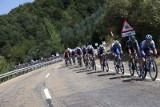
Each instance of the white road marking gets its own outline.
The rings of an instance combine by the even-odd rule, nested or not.
[[[47,79],[50,74],[48,73],[45,78]]]
[[[51,97],[47,88],[45,89],[44,90],[44,94],[45,92],[46,99],[51,99]]]
[[[101,66],[96,64],[97,67],[101,68]]]
[[[108,70],[114,72],[116,70],[110,69]],[[152,79],[150,77],[146,76],[146,79]],[[131,75],[128,73],[124,73],[124,75]],[[96,64],[97,67],[101,68],[101,66]],[[160,81],[159,77],[158,79],[157,77],[156,80]],[[137,76],[139,75],[134,75]]]
[[[115,72],[114,71],[116,70],[109,69],[109,71]]]

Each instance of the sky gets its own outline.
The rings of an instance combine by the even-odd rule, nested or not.
[[[7,14],[13,9],[19,6],[20,5],[24,4],[25,3],[32,2],[35,0],[0,0],[0,15]]]

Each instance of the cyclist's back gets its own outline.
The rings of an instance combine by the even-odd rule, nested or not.
[[[87,50],[86,54],[89,55],[89,54],[93,56],[94,56],[95,52],[94,54],[94,48],[90,45],[87,46]]]
[[[78,47],[76,49],[76,54],[80,56],[83,54],[81,49],[82,48]]]
[[[151,42],[146,42],[148,41],[144,40],[141,42],[141,47],[142,51],[144,49],[152,48],[150,49],[155,49],[155,43],[152,39]]]
[[[87,50],[86,46],[84,46],[83,45],[82,50],[83,55],[85,55]]]
[[[136,40],[132,43],[133,42],[129,39],[126,43],[127,47],[130,48],[134,48],[139,47],[138,41]]]

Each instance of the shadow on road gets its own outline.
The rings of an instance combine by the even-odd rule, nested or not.
[[[122,80],[122,82],[131,82],[138,81],[142,81],[142,79],[140,78],[129,78],[131,79]]]
[[[67,68],[70,68],[68,69],[80,68],[80,66],[71,66]]]
[[[96,76],[105,76],[116,75],[118,73],[108,73],[106,74],[100,74]]]
[[[121,81],[124,82],[130,82],[139,81],[150,82],[154,82],[150,79],[147,79],[143,80],[142,78],[134,77],[129,79],[123,80]]]
[[[98,73],[105,72],[103,71],[96,71],[87,73],[88,74]],[[92,69],[92,71],[93,71],[93,70]]]
[[[126,78],[130,78],[132,76],[128,75],[121,75],[123,76],[118,76],[110,78],[108,79],[117,79]]]
[[[88,72],[87,71],[87,70],[80,69],[79,71],[75,70],[78,71],[76,73]]]

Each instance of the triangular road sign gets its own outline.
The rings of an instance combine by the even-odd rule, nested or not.
[[[121,34],[122,33],[123,33],[135,30],[135,28],[130,25],[125,19],[122,26]]]

